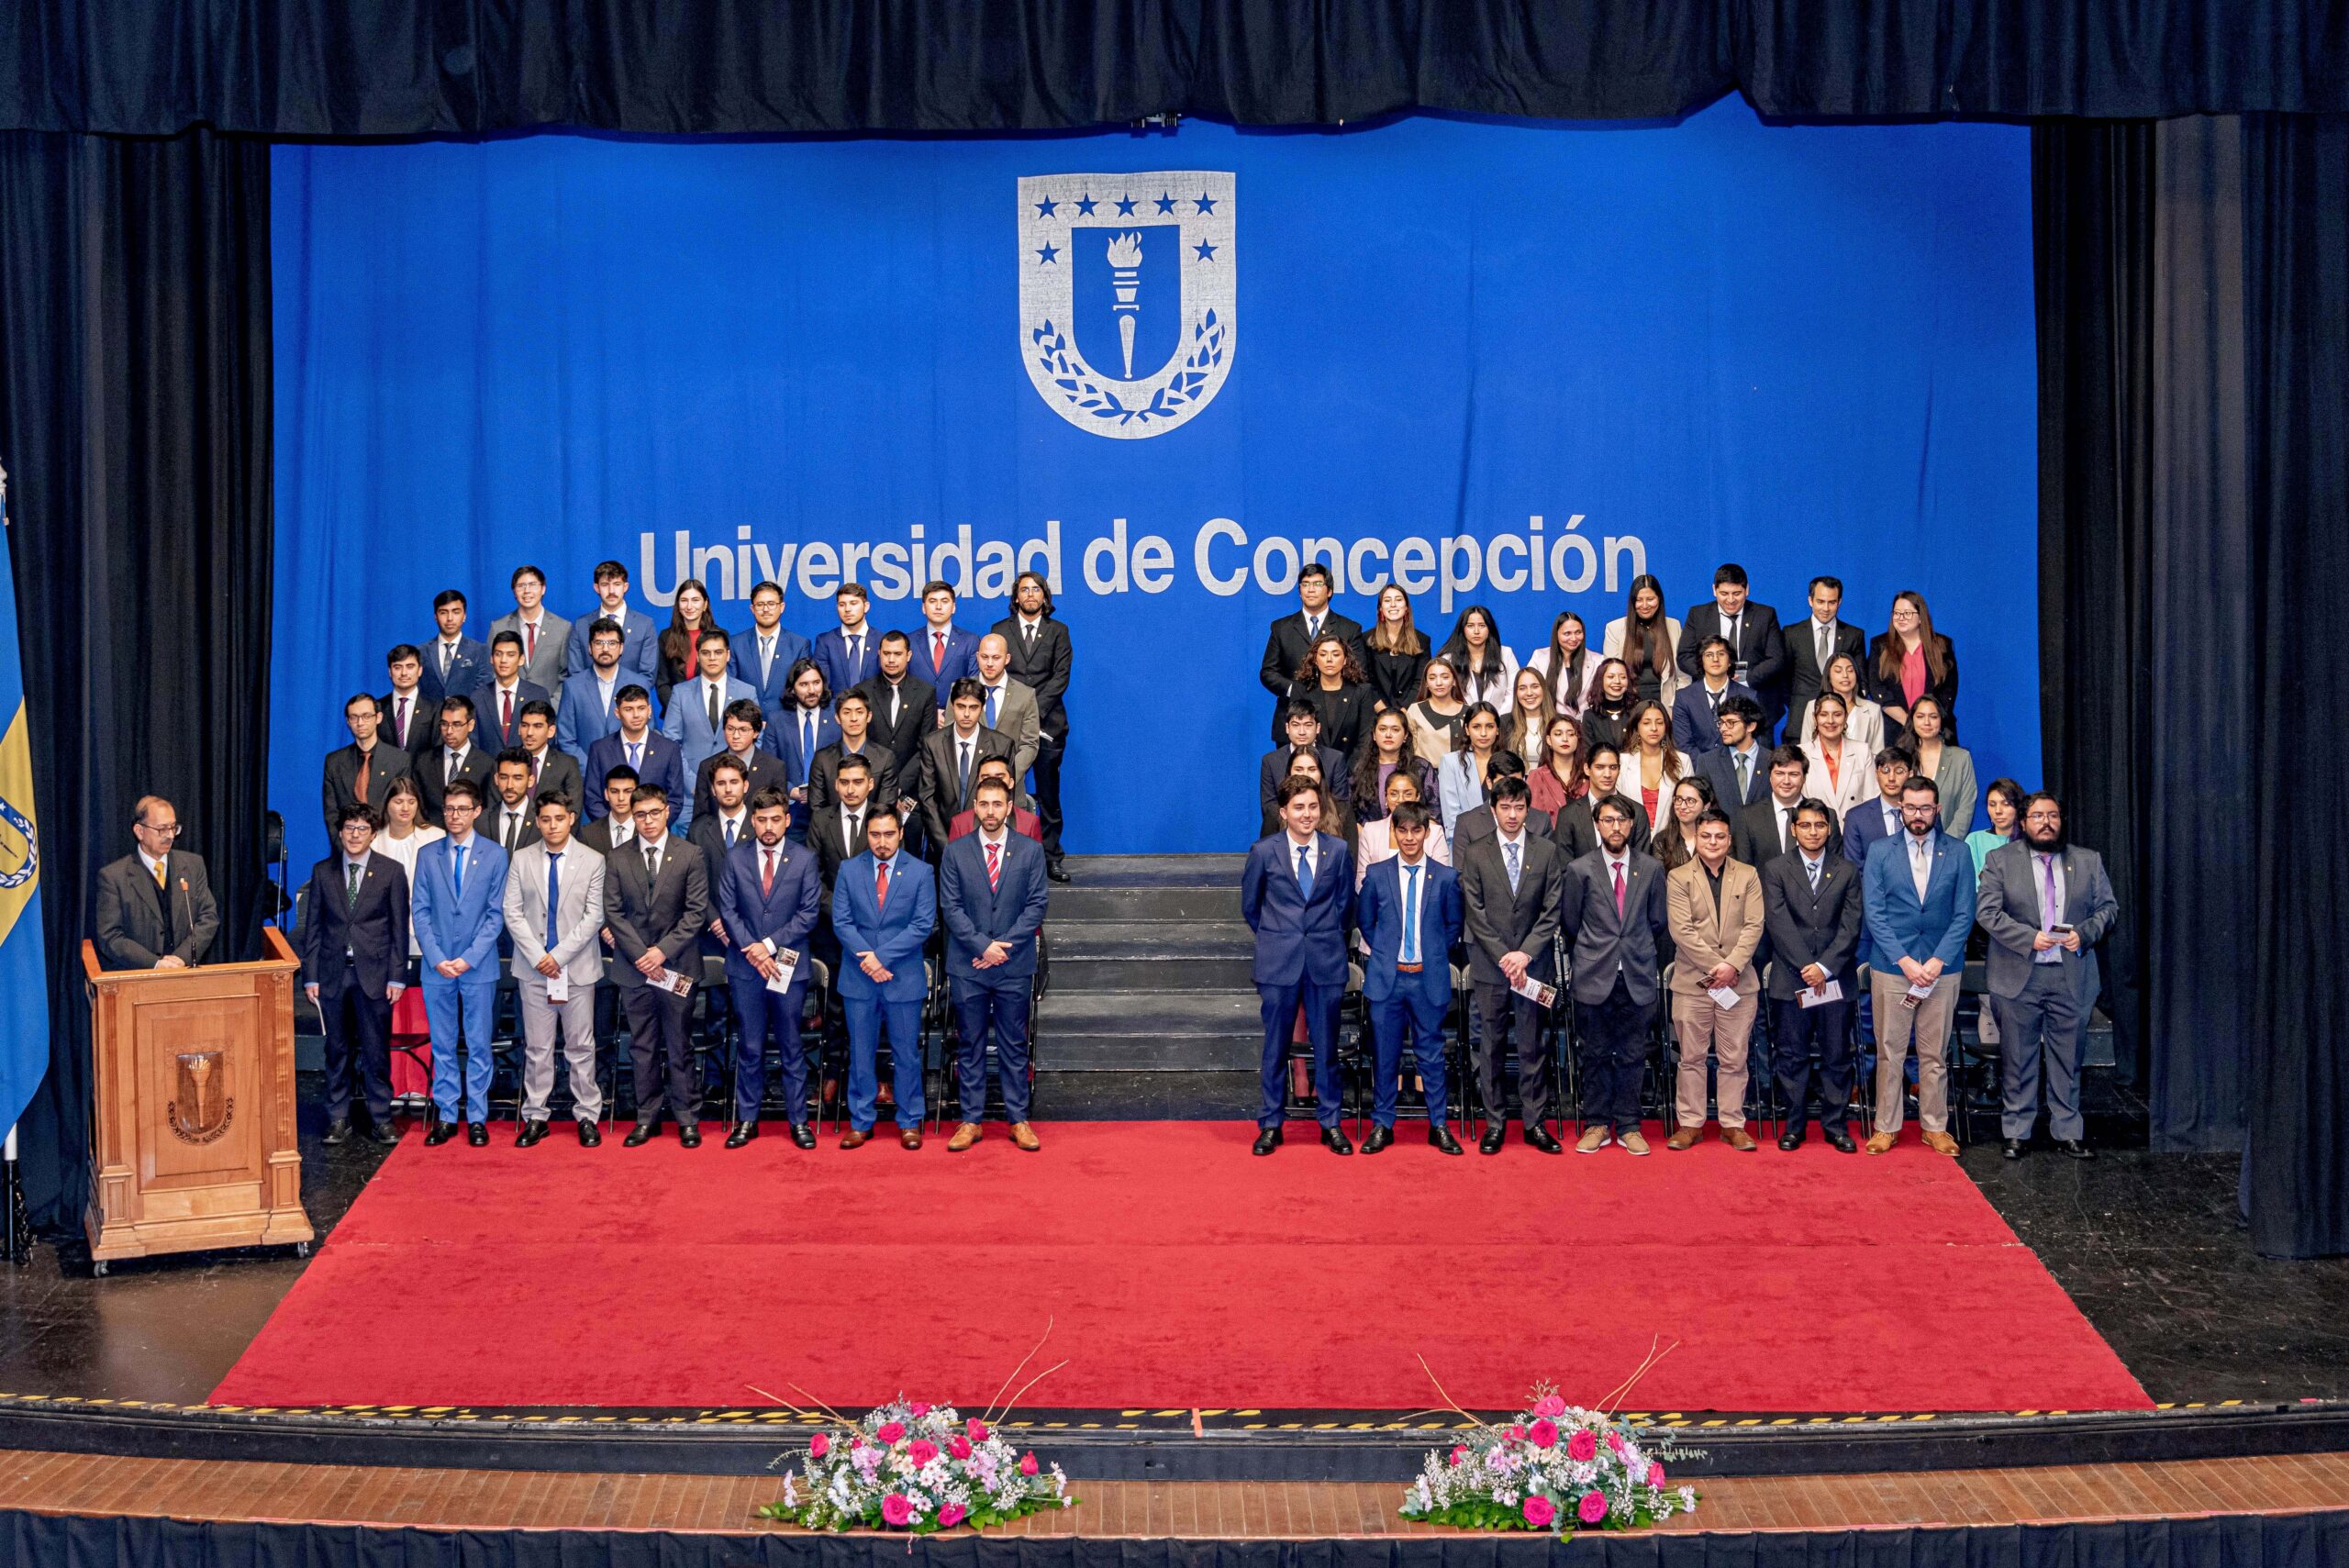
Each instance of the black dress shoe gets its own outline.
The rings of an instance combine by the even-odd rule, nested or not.
[[[547,1136],[548,1123],[541,1119],[525,1120],[515,1139],[515,1146],[525,1148],[534,1146]]]
[[[2003,1140],[2001,1147],[2003,1160],[2010,1162],[2018,1162],[2024,1158],[2026,1151],[2026,1144],[2023,1140],[2009,1138]]]
[[[475,1147],[485,1147],[489,1141],[487,1129],[485,1124],[481,1122],[467,1122],[466,1127],[466,1136],[469,1146]]]
[[[1792,1152],[1798,1151],[1804,1143],[1806,1137],[1805,1128],[1798,1124],[1790,1124],[1781,1134],[1776,1143],[1782,1151]]]
[[[322,1141],[328,1146],[339,1146],[348,1142],[352,1135],[351,1124],[346,1119],[336,1119],[330,1123]]]
[[[1282,1129],[1278,1126],[1261,1129],[1251,1151],[1257,1156],[1268,1156],[1282,1145],[1284,1139]]]
[[[1320,1129],[1320,1141],[1324,1147],[1341,1156],[1350,1156],[1354,1153],[1354,1146],[1341,1127],[1328,1126]]]
[[[425,1135],[424,1142],[427,1147],[438,1147],[452,1140],[458,1132],[458,1123],[435,1121]]]
[[[600,1127],[594,1121],[581,1121],[577,1125],[578,1140],[583,1147],[598,1147],[602,1140]]]
[[[1480,1152],[1486,1155],[1497,1155],[1502,1150],[1505,1140],[1505,1123],[1496,1121],[1488,1124],[1478,1144]]]
[[[741,1122],[734,1125],[725,1141],[724,1147],[730,1149],[739,1149],[759,1136],[757,1122]]]
[[[1563,1145],[1542,1125],[1537,1123],[1524,1129],[1524,1141],[1530,1146],[1545,1154],[1563,1154]]]
[[[1070,874],[1059,862],[1048,863],[1047,872],[1048,879],[1055,883],[1066,884],[1072,881]]]
[[[1442,1123],[1437,1123],[1431,1126],[1428,1135],[1428,1142],[1444,1155],[1457,1156],[1464,1153],[1462,1147],[1448,1127]]]
[[[804,1123],[793,1123],[791,1129],[791,1138],[796,1146],[802,1150],[813,1150],[817,1145],[817,1138],[811,1128]]]
[[[2095,1152],[2085,1145],[2080,1140],[2055,1140],[2054,1147],[2066,1157],[2080,1161],[2093,1161],[2096,1157]]]
[[[1376,1153],[1389,1147],[1394,1141],[1393,1129],[1381,1124],[1375,1124],[1361,1144],[1361,1152],[1366,1155]]]
[[[679,1130],[679,1141],[681,1146],[687,1149],[698,1148],[703,1140],[697,1125],[682,1125]]]
[[[1841,1121],[1822,1124],[1822,1134],[1828,1143],[1839,1152],[1849,1154],[1856,1153],[1858,1146],[1846,1127]]]
[[[395,1146],[399,1140],[399,1133],[391,1126],[388,1117],[373,1122],[367,1133],[369,1140],[379,1146],[389,1147]]]
[[[632,1148],[639,1147],[650,1141],[658,1134],[659,1121],[644,1121],[639,1120],[623,1140],[624,1147]]]

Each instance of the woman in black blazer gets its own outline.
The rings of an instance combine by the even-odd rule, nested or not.
[[[1345,639],[1326,631],[1313,644],[1304,663],[1294,673],[1287,696],[1312,705],[1321,720],[1320,744],[1350,758],[1364,734],[1374,709],[1375,697]]]
[[[1929,694],[1939,699],[1945,722],[1944,740],[1955,740],[1957,728],[1955,708],[1959,674],[1952,639],[1935,631],[1922,595],[1906,589],[1895,595],[1889,616],[1889,629],[1872,640],[1867,662],[1867,695],[1883,709],[1885,746],[1908,746],[1910,706],[1921,695]]]
[[[1429,639],[1415,628],[1408,595],[1391,583],[1379,593],[1377,619],[1363,639],[1367,680],[1378,707],[1399,711],[1419,699],[1431,651]]]

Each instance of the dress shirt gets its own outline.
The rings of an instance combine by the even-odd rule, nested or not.
[[[499,818],[495,835],[496,842],[510,853],[519,847],[518,840],[530,819],[527,803],[521,806],[509,806],[501,803],[498,809]]]
[[[465,748],[451,750],[444,746],[440,751],[444,771],[444,785],[455,780],[465,762],[471,750],[469,742]]]
[[[1817,665],[1823,678],[1826,667],[1834,656],[1837,621],[1833,619],[1822,621],[1811,617],[1809,622]]]
[[[615,816],[607,819],[615,824],[610,833],[610,842],[615,851],[634,841],[635,834],[631,817]]]
[[[412,749],[416,738],[412,728],[420,710],[420,698],[414,687],[405,692],[395,688],[390,695],[388,710],[392,727]]]
[[[1732,812],[1743,807],[1743,792],[1751,787],[1753,778],[1761,764],[1760,746],[1750,740],[1742,751],[1731,751],[1730,754],[1732,770],[1736,770],[1742,761],[1743,765],[1743,776],[1740,781],[1740,799],[1728,806]]]
[[[727,703],[726,684],[722,678],[715,682],[704,676],[698,683],[704,689],[698,696],[698,705],[707,715],[714,700],[721,722]]]
[[[643,767],[643,752],[649,742],[651,732],[649,728],[643,735],[631,740],[623,730],[620,737],[625,761],[631,769],[641,774]]]
[[[1418,861],[1404,861],[1397,857],[1398,883],[1405,906],[1405,929],[1408,938],[1398,949],[1397,963],[1409,964],[1420,962],[1427,889],[1431,880],[1431,859],[1423,852]]]
[[[1909,846],[1908,851],[1913,882],[1920,905],[1925,898],[1930,881],[1932,854],[1930,836],[1921,837],[1912,833],[1908,836]]]
[[[1304,857],[1304,862],[1308,873],[1319,881],[1319,838],[1318,833],[1300,844],[1292,834],[1284,833],[1286,859],[1291,874],[1295,876],[1300,851]]]
[[[160,880],[163,873],[164,859],[151,856],[142,848],[139,848],[136,851],[141,864],[150,880]]]
[[[1770,798],[1770,807],[1776,820],[1777,841],[1781,853],[1792,849],[1799,852],[1791,832],[1791,816],[1800,802],[1800,795],[1792,803],[1782,803],[1774,795]]]
[[[619,682],[619,673],[616,666],[609,674],[596,673],[596,681],[600,711],[607,714],[611,711],[617,688]]]
[[[717,814],[719,825],[718,830],[721,840],[729,851],[741,838],[747,824],[747,809],[739,809],[730,817],[721,811]]]
[[[770,674],[775,646],[779,639],[780,627],[774,632],[753,632],[761,680],[763,686]]]
[[[857,839],[865,807],[848,807],[844,806],[841,817],[842,838],[843,854],[852,857],[856,852]]]
[[[1504,870],[1508,873],[1512,895],[1516,892],[1519,881],[1522,873],[1526,836],[1521,828],[1517,835],[1512,837],[1496,834],[1496,840],[1503,859]]]
[[[2034,889],[2041,905],[2040,930],[2052,932],[2054,927],[2061,923],[2067,895],[2067,884],[2061,854],[2031,849],[2029,852]],[[2054,965],[2062,963],[2065,950],[2059,947],[2032,952],[2034,963]],[[2051,904],[2048,890],[2051,879],[2054,892]]]
[[[444,676],[448,673],[462,639],[440,639],[436,641],[440,673]]]
[[[1816,857],[1798,848],[1796,851],[1803,862],[1809,885],[1815,892],[1823,878],[1825,854],[1824,850]]]
[[[659,840],[641,837],[640,853],[650,855],[651,860],[647,869],[651,877],[657,878],[662,859],[664,857],[668,835],[664,834]]]

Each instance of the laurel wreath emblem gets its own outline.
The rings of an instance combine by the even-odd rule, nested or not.
[[[1114,390],[1097,383],[1083,361],[1070,357],[1067,338],[1048,319],[1030,333],[1042,369],[1070,405],[1079,412],[1121,425],[1174,419],[1194,404],[1224,354],[1228,330],[1212,307],[1207,309],[1193,328],[1193,350],[1172,378],[1157,387],[1145,404],[1130,405]]]
[[[39,870],[38,840],[33,823],[23,814],[5,800],[0,800],[0,821],[14,830],[24,841],[23,860],[14,871],[0,872],[0,891],[14,889],[30,881]]]

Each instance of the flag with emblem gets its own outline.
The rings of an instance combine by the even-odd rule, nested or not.
[[[9,1000],[0,1010],[0,1129],[14,1128],[47,1072],[50,1051],[42,923],[39,900],[39,860],[31,759],[30,719],[25,698],[17,619],[6,522],[6,478],[0,473],[0,995]]]

